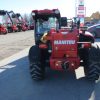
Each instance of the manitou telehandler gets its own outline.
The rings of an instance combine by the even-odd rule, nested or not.
[[[16,16],[19,22],[19,26],[18,26],[20,31],[24,31],[28,30],[29,26],[28,25],[21,15],[20,13],[16,13]]]
[[[8,14],[11,20],[12,24],[11,26],[13,26],[15,30],[12,30],[12,28],[11,28],[11,31],[18,32],[20,30],[19,27],[20,25],[19,25],[19,21],[16,16],[15,13],[13,11],[9,11]],[[9,26],[10,26],[10,25]],[[10,28],[10,27],[9,28]]]
[[[13,14],[11,16],[10,13],[8,11],[4,11],[5,13],[5,23],[7,27],[8,33],[15,32],[19,31],[18,30],[18,29],[13,20],[15,17]]]
[[[8,30],[7,32],[7,27],[6,26],[4,17],[6,14],[4,10],[0,10],[0,35],[5,34],[3,35],[7,34]]]
[[[45,9],[43,10],[34,10],[33,9],[32,14],[35,24],[34,36],[35,38],[35,45],[32,46],[29,51],[30,72],[32,79],[37,80],[41,80],[45,78],[45,70],[46,66],[49,66],[51,69],[61,71],[74,71],[81,66],[85,67],[84,68],[84,70],[86,77],[90,80],[94,80],[92,81],[98,80],[100,73],[100,49],[98,45],[96,44],[94,44],[94,39],[93,35],[88,32],[85,31],[85,27],[81,27],[78,29],[72,25],[70,26],[72,27],[67,26],[67,22],[68,22],[67,18],[63,17],[61,19],[60,13],[58,9],[48,10],[49,9]]]

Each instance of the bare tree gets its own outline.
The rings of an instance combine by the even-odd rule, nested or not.
[[[29,14],[29,23],[32,24],[33,23],[33,19],[31,14]]]
[[[23,17],[23,18],[27,24],[29,22],[29,18],[28,14],[24,14]]]

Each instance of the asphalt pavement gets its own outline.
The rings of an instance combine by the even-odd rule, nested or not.
[[[54,71],[48,68],[46,68],[46,79],[42,81],[38,81],[38,82],[32,80],[30,75],[29,68],[28,56],[27,58],[28,51],[26,54],[19,58],[18,54],[13,57],[17,59],[15,59],[12,63],[12,60],[10,59],[7,64],[0,67],[0,100],[100,100],[100,80],[99,80],[96,82],[91,82],[87,80],[84,76],[77,79],[75,73],[68,72],[64,72]]]

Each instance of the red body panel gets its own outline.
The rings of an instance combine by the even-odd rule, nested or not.
[[[16,25],[12,25],[13,32],[14,31],[18,31],[18,29]]]
[[[80,65],[80,59],[78,55],[78,47],[77,49],[78,45],[77,43],[78,39],[78,34],[77,30],[72,31],[72,32],[68,30],[64,31],[66,30],[60,30],[59,32],[55,34],[55,33],[52,34],[51,32],[51,38],[52,36],[51,40],[52,46],[52,52],[50,60],[50,67],[55,70],[63,70],[62,64],[63,65],[65,63],[69,64],[68,65],[68,70],[73,70],[77,69]]]
[[[22,28],[23,32],[24,31],[28,30],[28,26],[27,28],[23,23]]]
[[[63,57],[63,59],[59,59],[55,58],[55,59],[51,57],[50,60],[50,65],[51,69],[56,70],[58,70],[63,71],[64,69],[63,70],[62,65],[64,62],[68,62],[69,66],[68,69],[65,70],[68,70],[73,71],[79,67],[80,65],[80,58],[77,57],[73,58],[68,58],[64,59]]]
[[[7,30],[5,26],[1,25],[0,28],[0,34],[7,34]]]

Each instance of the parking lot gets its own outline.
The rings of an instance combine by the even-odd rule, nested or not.
[[[24,49],[33,45],[34,43],[34,34],[32,33],[34,33],[32,29],[31,31],[21,32],[14,33],[10,33],[6,35],[0,35],[0,60],[6,59],[5,58],[10,56]]]
[[[60,100],[100,100],[100,81],[99,79],[96,83],[88,81],[82,74],[82,69],[81,67],[77,73],[80,73],[77,79],[76,73],[66,72],[62,72],[54,71],[48,68],[46,70],[46,79],[42,81],[36,82],[32,80],[30,75],[29,68],[29,64],[27,54],[28,56],[28,49],[24,49],[27,48],[34,44],[33,33],[33,31],[27,31],[29,32],[16,33],[12,33],[5,36],[0,36],[0,50],[1,48],[0,55],[1,53],[0,58],[1,59],[0,66],[1,64],[0,71],[0,100],[57,100],[55,99]],[[100,39],[96,39],[96,40],[98,44],[100,43]],[[8,61],[8,63],[7,63],[4,61]],[[11,60],[14,58],[14,61]],[[14,53],[14,56],[10,56],[13,55]]]

